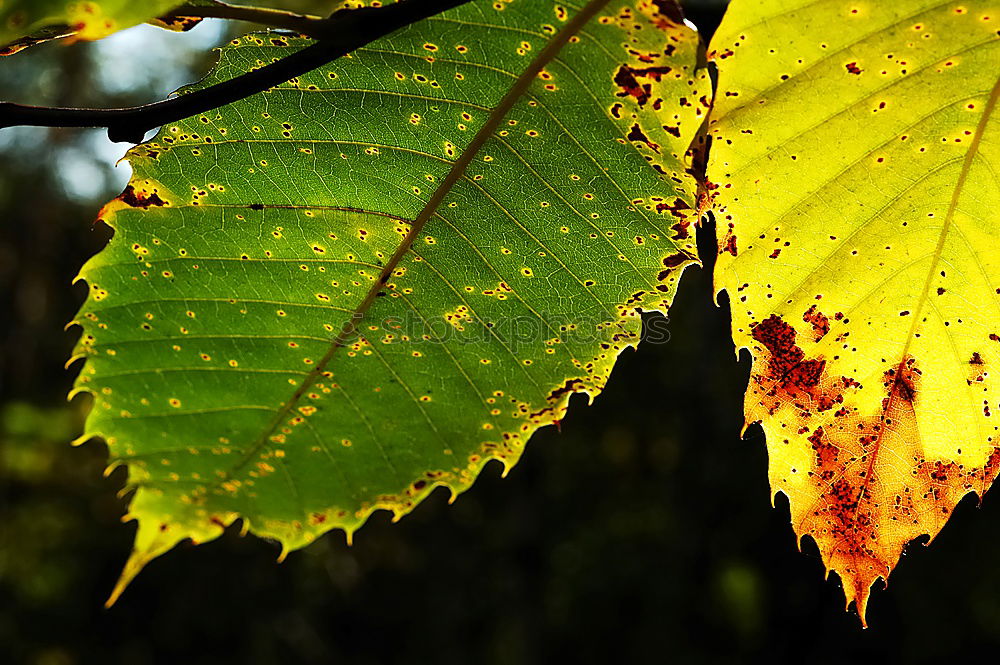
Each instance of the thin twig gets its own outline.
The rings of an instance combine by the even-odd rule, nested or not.
[[[264,67],[207,88],[143,106],[114,109],[86,109],[39,107],[0,102],[0,129],[18,125],[54,127],[105,127],[111,141],[139,143],[151,129],[225,105],[263,91],[306,73],[408,25],[466,3],[471,0],[406,0],[392,5],[338,11],[329,18],[330,33],[328,37]]]

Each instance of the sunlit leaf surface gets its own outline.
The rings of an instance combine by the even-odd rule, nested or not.
[[[735,0],[713,41],[711,53],[721,69],[715,106],[709,179],[719,231],[718,288],[731,296],[735,345],[752,349],[755,363],[745,401],[747,422],[760,421],[767,436],[772,490],[788,494],[795,533],[816,540],[827,568],[840,574],[848,603],[855,602],[863,620],[868,591],[878,577],[886,578],[908,542],[924,533],[935,537],[962,495],[984,492],[995,478],[1000,458],[997,435],[1000,406],[995,378],[1000,366],[1000,182],[1000,117],[997,113],[1000,7],[993,1]]]
[[[129,514],[140,522],[135,551],[122,579],[125,584],[146,562],[185,538],[208,541],[239,517],[251,532],[280,541],[284,551],[303,546],[334,527],[351,533],[377,508],[402,516],[438,485],[462,492],[491,458],[513,466],[533,431],[562,419],[571,393],[599,394],[620,351],[639,342],[641,310],[666,310],[683,267],[696,261],[690,222],[696,188],[684,155],[707,111],[708,81],[694,71],[698,40],[666,3],[594,2],[585,7],[535,1],[474,3],[410,28],[266,93],[162,129],[152,141],[131,151],[133,182],[100,216],[117,231],[112,243],[81,270],[91,292],[77,319],[84,331],[76,352],[86,359],[77,386],[96,398],[84,435],[105,437],[115,465],[127,464],[135,493]],[[307,43],[271,33],[233,40],[202,87],[270,62]],[[512,89],[516,103],[502,118],[495,110]],[[411,233],[422,211],[432,213],[426,225]],[[454,169],[463,156],[472,160],[464,173]],[[499,126],[476,138],[493,118]]]

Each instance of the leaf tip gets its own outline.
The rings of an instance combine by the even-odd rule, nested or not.
[[[95,434],[91,432],[85,432],[77,437],[73,439],[69,444],[73,447],[78,447],[91,439],[95,438]],[[71,399],[75,393],[70,395],[69,399]]]
[[[832,572],[837,572],[842,581],[845,598],[845,612],[851,612],[852,604],[863,629],[867,629],[868,625],[866,616],[868,603],[872,588],[878,579],[887,580],[890,571],[886,571],[884,575],[856,575],[837,570],[827,569],[827,576]]]
[[[133,550],[104,606],[108,609],[114,605],[128,586],[149,562],[173,548],[178,543],[189,535],[181,529],[158,520],[140,519]]]
[[[855,588],[853,598],[848,595],[845,610],[849,612],[852,603],[856,611],[863,630],[868,628],[866,613],[868,601],[870,593],[870,585],[860,580],[855,582]]]

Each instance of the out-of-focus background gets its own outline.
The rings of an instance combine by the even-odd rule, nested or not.
[[[128,176],[128,164],[114,166],[125,150],[98,131],[21,129],[0,130],[0,510],[0,663],[40,665],[183,663],[525,664],[552,662],[689,663],[807,660],[812,663],[979,661],[1000,639],[1000,496],[963,502],[932,548],[911,547],[886,591],[873,594],[867,632],[845,611],[837,579],[826,580],[814,544],[797,551],[784,498],[771,508],[762,433],[754,426],[741,438],[741,398],[750,367],[745,356],[738,361],[728,336],[728,309],[714,307],[706,271],[689,271],[670,317],[671,340],[623,354],[606,391],[591,408],[576,402],[562,428],[541,430],[506,480],[493,465],[451,507],[442,489],[397,525],[377,513],[349,548],[338,531],[277,565],[275,545],[233,532],[206,546],[180,548],[151,564],[110,611],[101,607],[130,548],[134,524],[120,524],[122,472],[102,477],[106,451],[100,441],[69,447],[81,428],[86,400],[64,401],[75,371],[62,368],[78,332],[64,331],[85,293],[71,282],[82,263],[105,244],[109,231],[92,223],[101,204],[121,191]],[[185,35],[142,26],[93,44],[45,45],[0,61],[0,98],[24,103],[108,107],[150,102],[199,77],[212,64],[211,48],[242,27],[208,21]],[[719,22],[723,1],[688,1],[688,15],[707,33]]]

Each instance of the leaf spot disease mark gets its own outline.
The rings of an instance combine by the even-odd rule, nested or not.
[[[636,99],[640,107],[644,106],[651,97],[651,84],[647,83],[640,84],[638,78],[649,78],[659,83],[663,75],[673,70],[668,66],[656,66],[644,68],[635,68],[623,63],[614,76],[614,83],[621,88],[621,92],[615,94],[620,97],[632,96]]]
[[[127,205],[134,208],[148,208],[151,206],[163,206],[167,204],[158,194],[155,189],[150,193],[140,190],[136,190],[132,184],[129,184],[118,198]]]

